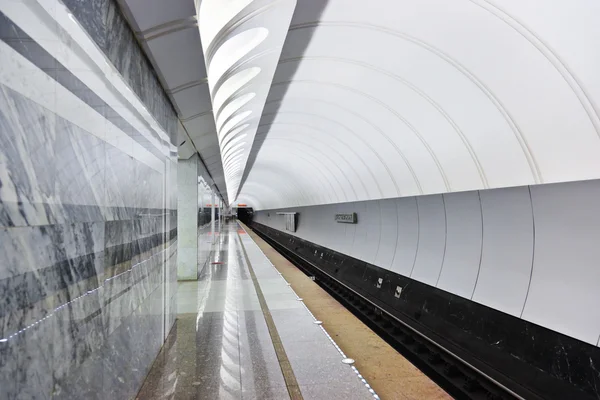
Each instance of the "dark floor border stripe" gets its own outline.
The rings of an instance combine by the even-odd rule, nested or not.
[[[94,92],[32,38],[15,23],[0,11],[0,39],[17,52],[34,64],[49,76],[70,91],[77,97],[119,128],[138,143],[162,161],[168,156],[161,153],[157,147],[151,143]],[[161,138],[144,122],[151,135],[163,146],[169,146],[169,143]]]
[[[258,297],[259,301],[269,332],[286,384],[291,400],[304,400],[296,378],[282,343],[273,319],[250,261],[238,231],[237,235],[250,275]]]

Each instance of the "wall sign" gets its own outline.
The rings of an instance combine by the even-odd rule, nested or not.
[[[356,224],[357,222],[357,213],[346,213],[344,214],[336,214],[335,217],[335,221],[339,223],[347,223]]]
[[[277,215],[283,215],[285,219],[285,229],[288,231],[295,232],[296,230],[297,218],[297,213],[295,212],[278,212]]]

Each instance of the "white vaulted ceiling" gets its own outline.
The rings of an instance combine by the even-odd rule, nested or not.
[[[600,3],[594,0],[551,1],[543,0],[374,0],[367,3],[357,0],[299,0],[258,126],[256,136],[244,167],[237,201],[262,209],[374,199],[600,178],[600,23]],[[241,126],[257,122],[256,109],[227,128],[242,136],[246,131]],[[237,82],[244,82],[254,72],[238,68]],[[240,97],[231,109],[252,103],[256,98]],[[256,30],[242,41],[249,46],[261,35]],[[234,201],[238,193],[232,185],[229,198]],[[247,143],[252,134],[238,141]],[[230,110],[225,115],[242,115]],[[226,102],[227,93],[218,101]]]

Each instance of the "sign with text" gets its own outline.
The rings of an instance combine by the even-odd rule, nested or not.
[[[335,221],[339,223],[347,223],[356,224],[357,222],[357,213],[346,213],[344,214],[336,214],[335,217]]]

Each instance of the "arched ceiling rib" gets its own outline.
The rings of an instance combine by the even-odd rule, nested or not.
[[[283,164],[289,164],[290,168],[279,169],[282,171],[288,171],[285,178],[292,182],[296,182],[306,185],[304,190],[308,189],[309,194],[305,194],[305,196],[310,195],[311,199],[304,199],[309,201],[320,202],[322,198],[327,202],[337,202],[341,201],[339,185],[335,185],[335,180],[325,170],[320,160],[308,153],[290,147],[288,143],[271,143],[268,145],[274,149],[272,162],[277,162]],[[307,177],[311,180],[307,183]],[[269,185],[269,182],[264,183]]]
[[[200,6],[200,32],[208,74],[208,84],[211,93],[217,134],[219,141],[228,193],[228,197],[233,200],[237,194],[261,115],[296,4],[296,0],[236,0],[225,2],[221,0],[203,0]],[[232,146],[226,146],[233,140],[237,142]]]
[[[316,147],[314,141],[304,140],[302,135],[298,135],[293,139],[286,137],[278,137],[273,130],[268,145],[273,146],[281,145],[282,149],[281,153],[284,158],[286,154],[290,154],[290,149],[295,148],[306,153],[313,161],[307,161],[312,165],[316,165],[326,177],[333,177],[336,185],[339,189],[334,190],[337,196],[339,201],[347,201],[354,196],[356,192],[352,185],[352,181],[340,166],[334,159],[332,148],[327,148],[323,151]]]
[[[600,70],[600,8],[594,0],[559,2],[508,0],[375,0],[367,5],[357,0],[314,0],[297,4],[249,158],[239,191],[230,196],[257,202],[257,209],[349,201],[600,178],[600,78],[596,71]],[[277,170],[284,162],[294,166],[293,178],[299,190],[283,190],[283,179],[274,180],[263,171]],[[285,147],[294,148],[303,158],[286,154]],[[322,171],[317,179],[313,169]]]

